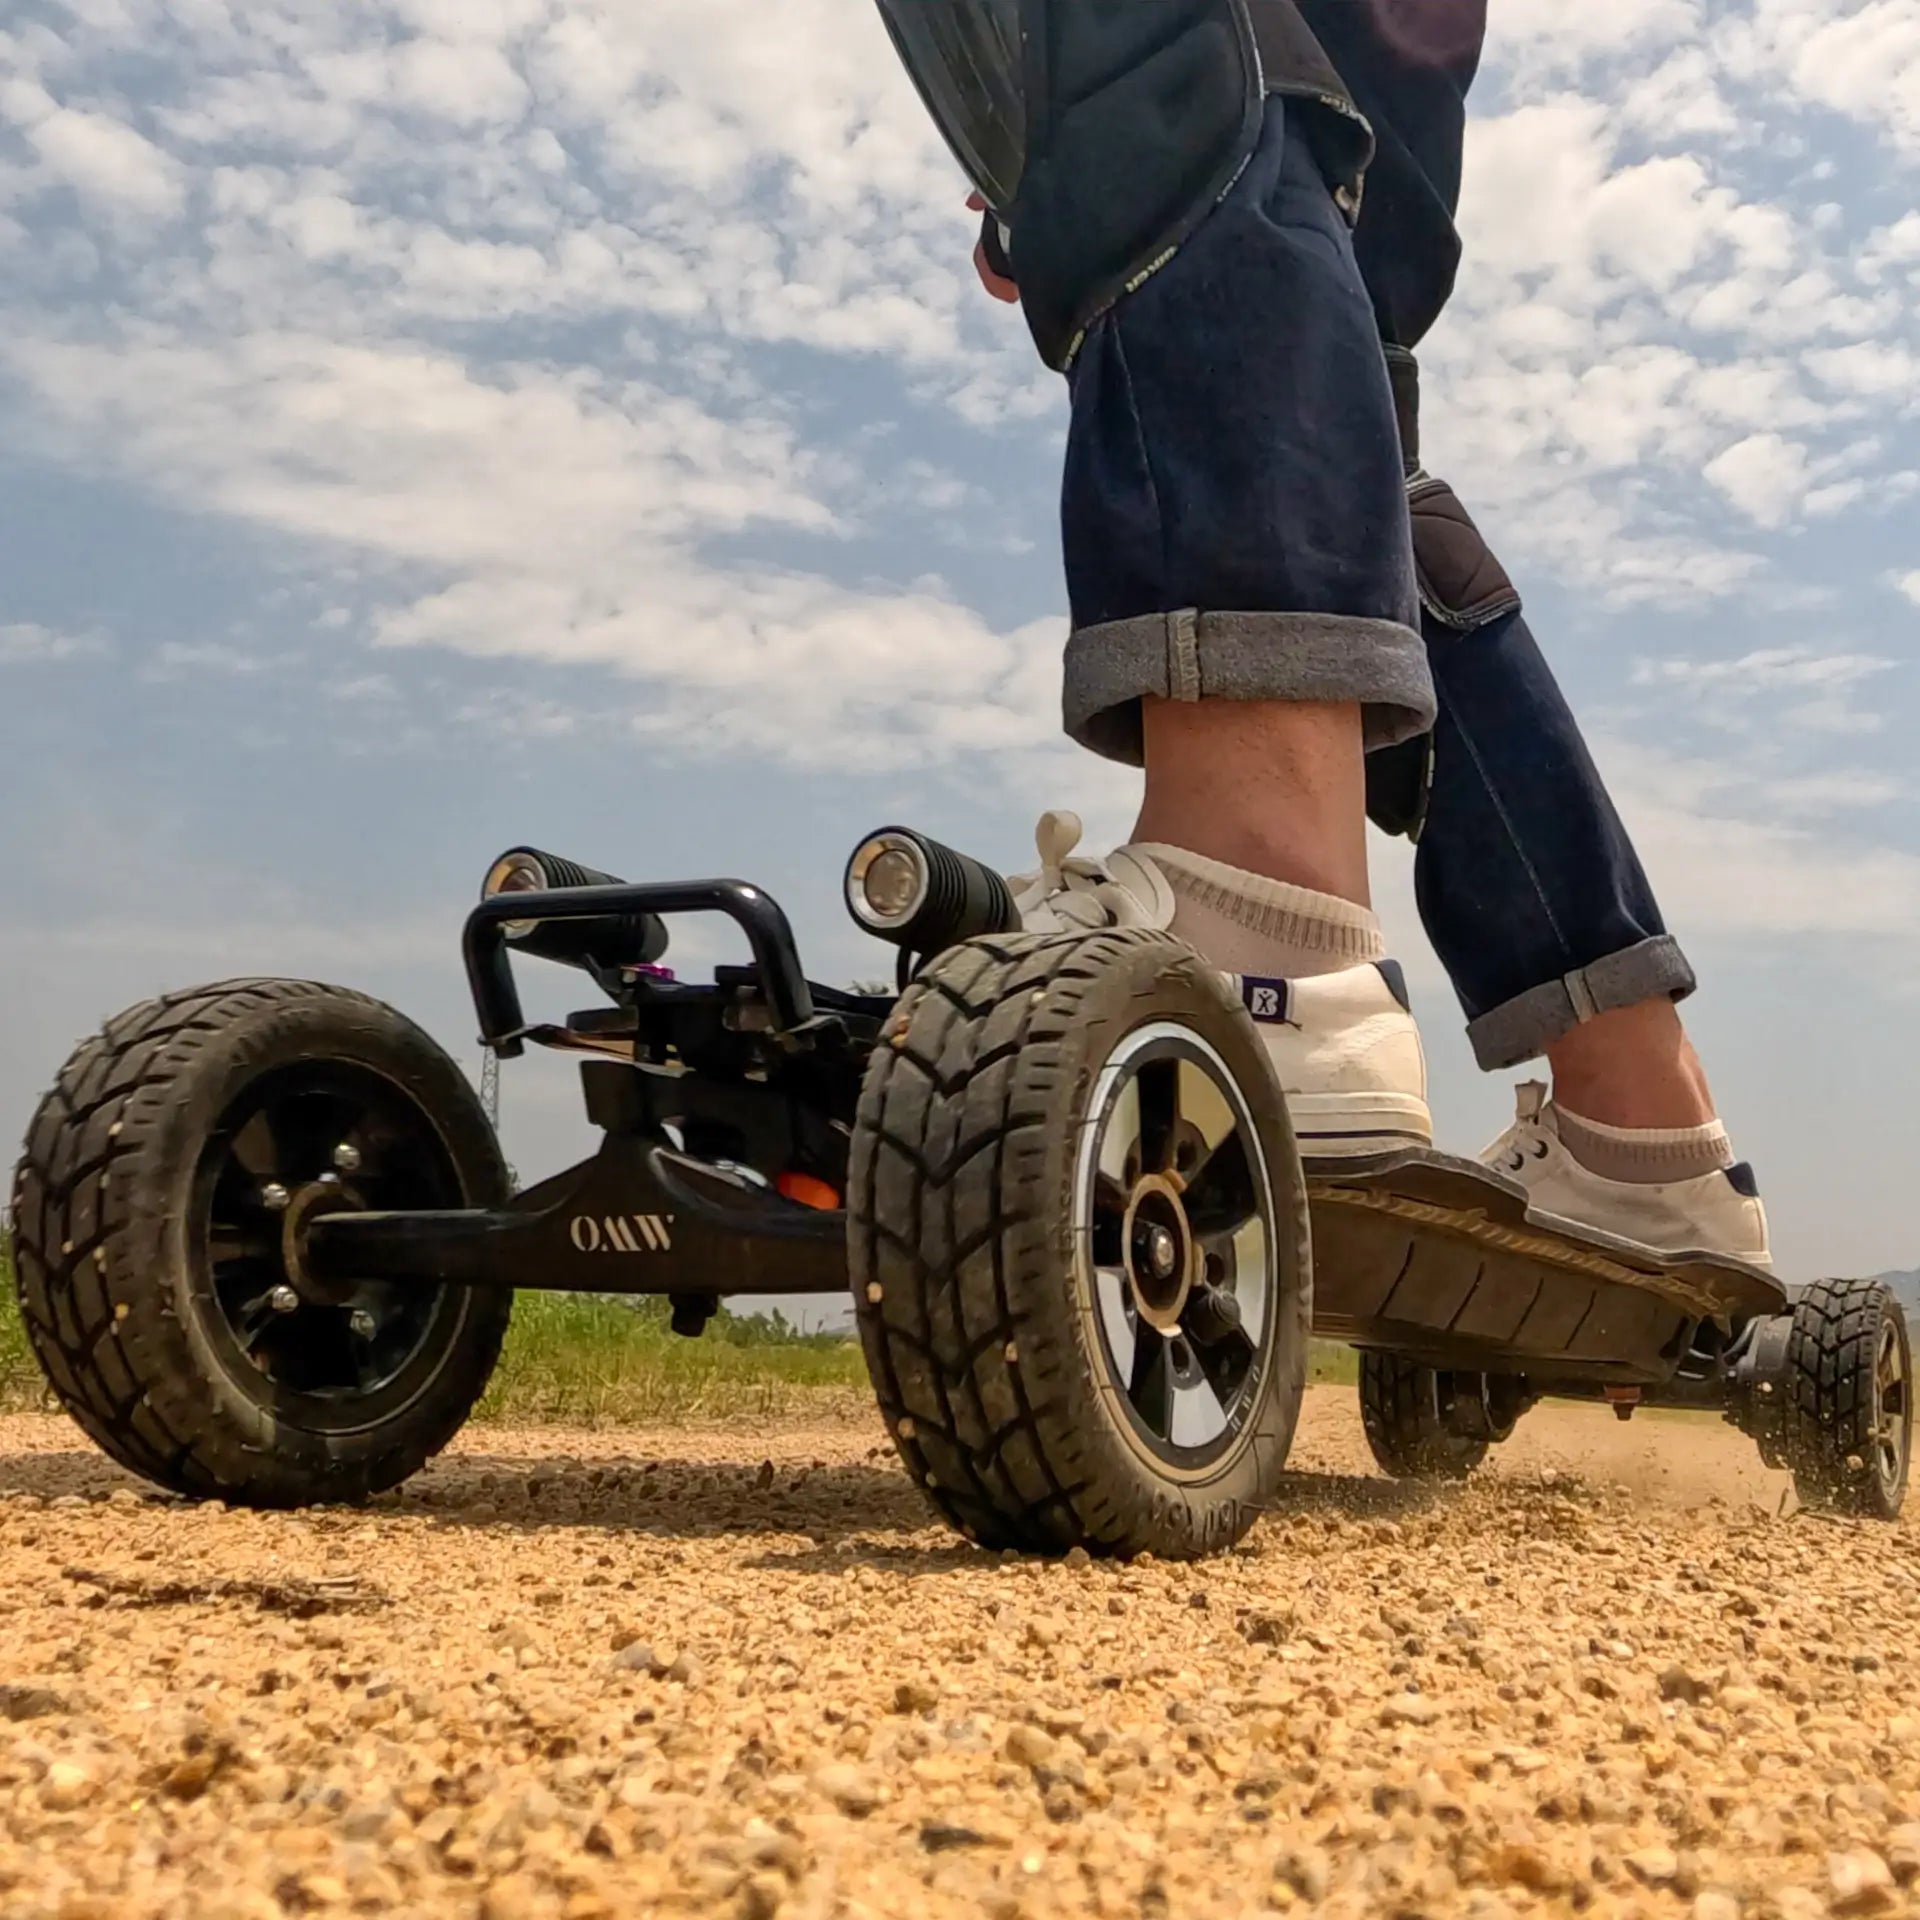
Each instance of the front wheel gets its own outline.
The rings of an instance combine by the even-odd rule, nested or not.
[[[886,1422],[910,1474],[961,1533],[989,1547],[1188,1557],[1230,1546],[1273,1498],[1300,1413],[1312,1308],[1306,1191],[1286,1109],[1258,1033],[1216,973],[1168,935],[1121,931],[1069,936],[994,935],[945,953],[904,995],[872,1055],[859,1109],[851,1162],[851,1258],[860,1331]]]
[[[97,1445],[137,1475],[181,1493],[270,1508],[358,1499],[404,1480],[453,1437],[486,1387],[508,1326],[510,1295],[369,1281],[326,1287],[303,1274],[298,1255],[301,1223],[318,1211],[485,1207],[505,1199],[506,1173],[491,1127],[465,1075],[431,1039],[392,1009],[357,993],[297,980],[239,980],[149,1001],[120,1016],[73,1055],[33,1121],[13,1192],[16,1280],[28,1339],[57,1398]]]
[[[1806,1287],[1795,1303],[1787,1348],[1785,1451],[1802,1504],[1812,1508],[1890,1521],[1900,1516],[1908,1480],[1913,1436],[1912,1358],[1907,1322],[1897,1299],[1882,1281],[1823,1280]]]

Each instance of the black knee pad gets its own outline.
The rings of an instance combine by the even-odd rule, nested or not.
[[[1416,469],[1408,485],[1417,578],[1429,651],[1450,639],[1467,635],[1520,611],[1523,603],[1510,578],[1449,484]],[[1384,832],[1417,841],[1425,821],[1431,787],[1433,736],[1428,734],[1370,755],[1367,766],[1368,815]]]
[[[1026,0],[1030,122],[1026,166],[1007,223],[1012,233],[1011,258],[1030,329],[1048,365],[1066,367],[1083,329],[1198,225],[1236,178],[1259,139],[1264,105],[1263,75],[1246,0],[1156,0],[1148,7],[1117,0]]]

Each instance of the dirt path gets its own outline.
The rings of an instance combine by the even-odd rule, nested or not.
[[[1009,1564],[958,1547],[928,1523],[870,1421],[786,1432],[637,1435],[476,1431],[415,1485],[370,1510],[268,1518],[149,1499],[54,1420],[0,1420],[0,1911],[11,1920],[249,1920],[355,1911],[509,1919],[716,1913],[768,1920],[1215,1916],[1306,1911],[1367,1915],[1920,1913],[1920,1627],[1917,1534],[1780,1516],[1784,1487],[1729,1430],[1691,1418],[1616,1425],[1599,1409],[1535,1413],[1484,1486],[1434,1499],[1371,1478],[1347,1392],[1314,1393],[1286,1503],[1241,1552],[1203,1568]]]

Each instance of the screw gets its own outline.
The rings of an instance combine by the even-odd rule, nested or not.
[[[333,1166],[343,1173],[357,1172],[363,1164],[362,1155],[359,1149],[350,1143],[343,1142],[335,1147],[331,1156]]]
[[[293,1287],[282,1283],[271,1290],[268,1303],[276,1314],[287,1315],[296,1312],[301,1304],[299,1296]]]
[[[357,1309],[352,1312],[349,1319],[349,1327],[355,1337],[362,1340],[372,1340],[377,1330],[377,1324],[372,1313],[365,1309]]]
[[[336,1187],[340,1185],[340,1177],[338,1173],[331,1171],[320,1174],[317,1184],[325,1186]]]
[[[261,1190],[260,1198],[263,1205],[269,1210],[277,1212],[285,1210],[289,1204],[290,1198],[287,1188],[278,1182],[266,1184]]]
[[[1177,1261],[1177,1244],[1171,1231],[1165,1227],[1156,1225],[1150,1229],[1147,1238],[1147,1254],[1149,1263],[1156,1278],[1163,1279],[1171,1277]]]

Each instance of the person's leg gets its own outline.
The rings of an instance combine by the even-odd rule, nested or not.
[[[1206,858],[1366,907],[1371,905],[1365,815],[1365,761],[1362,714],[1358,704],[1262,701],[1178,702],[1151,698],[1143,704],[1146,789],[1134,840],[1179,846]]]
[[[1069,858],[1078,822],[1043,820],[1038,874],[1016,877],[1015,898],[1029,927],[1088,926],[1103,916],[1171,929],[1230,977],[1263,1030],[1303,1142],[1319,1154],[1369,1151],[1431,1138],[1420,1042],[1370,908],[1366,865],[1365,750],[1424,730],[1433,712],[1391,389],[1349,233],[1316,162],[1305,113],[1273,98],[1261,144],[1237,186],[1172,259],[1094,324],[1070,373],[1073,406],[1062,493],[1063,544],[1074,625],[1065,660],[1064,720],[1079,743],[1147,772],[1137,841],[1103,862]]]
[[[1535,1205],[1647,1244],[1714,1249],[1766,1261],[1767,1227],[1750,1172],[1738,1166],[1676,1004],[1694,989],[1694,973],[1666,928],[1645,873],[1563,697],[1517,606],[1475,628],[1428,619],[1426,631],[1440,699],[1427,808],[1416,857],[1416,887],[1426,929],[1458,992],[1479,1064],[1494,1071],[1545,1056],[1552,1067],[1553,1089],[1523,1087],[1516,1125],[1489,1149],[1490,1162],[1527,1185]]]

